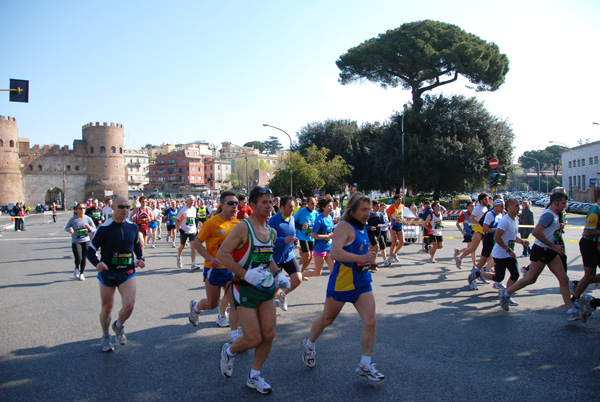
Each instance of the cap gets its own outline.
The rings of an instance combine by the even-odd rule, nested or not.
[[[500,205],[504,205],[504,200],[500,199],[496,199],[493,203],[494,206]]]
[[[186,201],[191,199],[192,200],[196,201],[194,200],[196,199],[195,196],[191,195],[189,195],[186,197]]]

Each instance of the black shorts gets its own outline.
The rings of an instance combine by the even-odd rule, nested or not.
[[[314,241],[312,241],[300,240],[299,242],[302,254],[303,253],[308,253],[309,251],[313,251],[314,247]]]
[[[277,265],[278,267],[282,269],[289,275],[293,274],[294,273],[300,273],[301,269],[296,259],[297,258],[294,258],[290,260],[290,261],[278,264]]]
[[[579,244],[580,251],[584,267],[595,268],[599,265],[598,250],[598,243],[592,240],[584,238],[581,238]]]
[[[121,269],[117,270],[105,270],[97,273],[97,277],[102,284],[107,287],[117,287],[129,279],[135,276],[135,269]]]
[[[377,238],[380,250],[384,250],[386,249],[387,235],[387,231],[383,232],[380,232],[380,234]]]
[[[463,241],[464,243],[468,243],[472,242],[472,234],[466,234],[464,235],[463,236]]]
[[[517,259],[508,257],[510,258],[504,258],[494,259],[494,266],[495,272],[493,281],[497,282],[501,282],[504,280],[505,274],[506,269],[508,269],[510,274],[510,279],[516,282],[519,277],[519,272]]]
[[[494,236],[486,235],[483,240],[483,245],[481,255],[482,257],[489,258],[491,254],[491,252],[495,243],[493,237]]]
[[[175,230],[176,229],[176,225],[171,225],[167,224],[167,231]]]
[[[430,235],[431,242],[442,243],[443,243],[443,236]]]
[[[190,242],[194,240],[197,235],[196,233],[188,234],[180,230],[180,243],[181,245],[185,245],[187,240],[189,239]]]
[[[530,261],[540,261],[546,264],[550,263],[558,254],[558,253],[551,249],[541,247],[535,244],[534,244],[531,251],[530,257]]]
[[[139,233],[141,233],[143,237],[147,237],[148,233],[148,231],[146,230],[139,230]]]

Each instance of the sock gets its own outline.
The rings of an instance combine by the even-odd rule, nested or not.
[[[361,365],[366,366],[371,364],[371,356],[365,356],[363,355],[361,359]]]
[[[309,340],[311,339],[307,339],[306,344],[307,348],[311,350],[313,350],[315,346],[315,344],[314,344]]]
[[[260,376],[261,372],[253,369],[251,369],[249,376],[251,378],[255,378]]]
[[[576,297],[572,296],[571,301],[572,302],[579,300],[579,298],[574,298]]]
[[[600,299],[595,298],[590,301],[590,305],[593,309],[597,309],[595,308],[600,307]]]
[[[228,346],[226,350],[227,355],[231,357],[235,356],[235,354],[230,351],[230,346]]]
[[[239,333],[239,331],[237,330],[231,330],[231,332],[230,336],[233,337],[237,337]]]
[[[121,329],[125,326],[122,324],[117,320],[115,322],[115,326],[119,329]]]
[[[109,332],[103,332],[103,337],[110,337],[110,336]]]
[[[194,311],[198,314],[202,313],[200,312],[202,311],[198,308],[198,304],[200,303],[196,302],[193,307]]]

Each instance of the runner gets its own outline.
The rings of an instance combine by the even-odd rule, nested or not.
[[[367,233],[369,240],[370,245],[375,248],[378,253],[381,249],[382,245],[381,241],[381,230],[384,224],[384,220],[383,215],[388,215],[387,214],[379,212],[379,204],[376,200],[372,200],[372,209],[370,212],[366,227]],[[391,265],[391,262],[384,258],[382,264],[387,267],[387,266]],[[376,264],[371,267],[372,272],[376,272],[378,270]],[[385,242],[383,245],[383,253],[385,253]]]
[[[528,274],[525,278],[521,278],[514,284],[508,288],[499,290],[500,305],[504,311],[509,311],[509,300],[511,295],[518,290],[535,283],[538,277],[546,265],[556,277],[558,279],[560,290],[567,312],[567,321],[574,321],[579,319],[579,312],[572,305],[569,293],[569,288],[568,279],[559,256],[564,254],[564,248],[554,242],[555,235],[560,231],[559,216],[565,208],[567,200],[566,194],[560,193],[553,193],[550,198],[550,205],[541,215],[536,225],[532,234],[535,239],[530,259],[531,261]]]
[[[234,227],[219,249],[217,257],[234,275],[233,294],[235,303],[244,332],[231,343],[227,342],[222,345],[220,367],[222,375],[228,378],[232,376],[235,354],[255,347],[253,365],[246,382],[247,386],[263,394],[272,393],[272,388],[261,376],[262,367],[270,351],[275,334],[276,315],[274,299],[276,287],[285,290],[290,287],[290,282],[282,272],[277,273],[278,268],[273,259],[273,251],[276,232],[265,224],[266,220],[272,205],[272,197],[271,190],[259,187],[253,187],[248,198],[254,213]]]
[[[199,301],[191,300],[190,305],[189,321],[196,327],[199,322],[199,316],[202,310],[211,310],[220,305],[220,310],[215,323],[222,328],[231,325],[231,343],[238,335],[238,318],[235,308],[231,308],[230,324],[228,321],[226,312],[228,304],[234,305],[231,293],[232,275],[219,260],[216,256],[219,248],[227,236],[239,221],[236,217],[239,203],[234,192],[226,191],[221,194],[220,201],[219,213],[204,223],[197,236],[190,244],[204,259],[204,267],[203,280],[207,297]],[[223,300],[219,301],[222,288],[224,292]]]
[[[99,208],[97,199],[94,199],[91,206],[86,209],[85,214],[86,215],[92,218],[93,221],[95,226],[98,227],[103,221],[102,213],[102,209]]]
[[[430,227],[431,235],[430,256],[429,263],[435,263],[437,262],[434,257],[437,250],[443,248],[443,237],[442,232],[443,226],[442,219],[443,221],[442,215],[440,211],[440,203],[437,201],[435,201],[431,204],[432,208],[432,212],[428,216],[425,222],[425,226]]]
[[[466,205],[468,210],[462,211],[456,223],[456,226],[459,230],[463,236],[463,243],[466,243],[467,247],[460,249],[454,249],[454,258],[458,257],[462,253],[467,249],[471,247],[472,245],[473,230],[469,220],[474,208],[474,204],[471,200]],[[476,266],[476,253],[471,251],[471,255],[473,266]]]
[[[309,265],[313,258],[314,240],[310,235],[316,219],[318,215],[317,211],[315,211],[316,201],[314,197],[309,197],[307,201],[306,207],[300,209],[294,214],[296,231],[296,238],[299,239],[301,251],[301,257],[299,263],[301,267],[301,272],[304,272]],[[307,278],[303,278],[304,280],[308,280]]]
[[[518,222],[517,217],[519,210],[519,201],[516,199],[510,199],[506,201],[506,208],[507,212],[498,223],[494,235],[494,243],[491,255],[494,260],[495,273],[481,272],[478,268],[474,268],[468,279],[469,284],[473,283],[477,277],[484,277],[497,283],[502,283],[505,276],[506,269],[509,269],[510,277],[507,283],[507,287],[511,287],[519,278],[519,270],[516,255],[514,251],[515,243],[523,244],[524,248],[528,246],[528,242],[521,239],[518,235]],[[519,304],[511,298],[509,301],[509,306],[516,306]],[[497,210],[495,205],[494,210]]]
[[[237,217],[240,220],[245,219],[251,215],[252,215],[253,211],[251,207],[247,205],[247,199],[245,195],[240,194],[238,197],[239,201],[239,205]]]
[[[177,260],[177,267],[181,268],[183,267],[181,259],[183,251],[188,241],[193,241],[196,237],[196,223],[195,225],[196,210],[193,206],[195,199],[194,195],[188,195],[186,199],[186,204],[178,210],[175,221],[177,230],[179,233],[180,241],[180,245],[178,249]],[[200,267],[196,265],[195,259],[196,255],[195,250],[192,246],[190,249],[191,259],[191,270],[198,270]]]
[[[196,222],[197,228],[198,233],[203,224],[207,219],[208,215],[208,212],[203,199],[200,199],[198,202],[197,213]]]
[[[483,231],[485,234],[483,237],[483,244],[480,258],[476,265],[472,268],[471,273],[472,273],[476,270],[481,270],[485,272],[484,266],[492,267],[493,259],[489,257],[494,246],[494,237],[498,223],[502,217],[502,214],[504,210],[504,199],[498,198],[493,201],[493,208],[484,213],[479,222],[482,226]],[[473,290],[477,290],[478,288],[475,282],[470,282],[470,288]],[[488,283],[485,279],[487,276],[477,277],[483,284]],[[502,288],[500,282],[495,283],[496,288]]]
[[[151,241],[150,248],[156,248],[155,244],[157,235],[157,231],[160,227],[161,212],[156,206],[156,202],[151,200],[150,205],[150,220],[148,228],[149,232],[149,242]]]
[[[86,254],[90,241],[90,232],[96,232],[96,227],[93,221],[89,216],[85,215],[85,205],[81,203],[76,206],[76,215],[70,218],[64,229],[72,235],[72,247],[75,263],[74,276],[81,281],[85,280],[84,272],[86,264]]]
[[[379,205],[379,211],[381,214],[384,222],[381,228],[380,232],[380,236],[378,240],[379,246],[383,261],[383,266],[387,267],[387,266],[391,265],[392,259],[386,256],[386,251],[387,243],[389,239],[389,219],[386,212],[386,207],[387,207],[385,203],[381,202]]]
[[[172,247],[176,249],[175,241],[177,229],[176,220],[177,213],[178,211],[177,206],[177,202],[174,200],[172,200],[169,207],[166,207],[163,212],[166,219],[166,227],[167,231],[166,242],[169,243],[169,236],[172,240]]]
[[[333,221],[331,217],[331,213],[333,209],[333,198],[329,195],[320,198],[317,204],[317,208],[320,213],[316,219],[310,234],[315,241],[313,254],[315,260],[314,262],[315,270],[305,270],[302,274],[303,278],[314,276],[321,276],[324,261],[327,263],[329,271],[332,272],[334,264],[330,254],[331,246],[331,240],[333,233]]]
[[[106,205],[102,208],[102,212],[103,222],[107,220],[112,218],[114,212],[112,208],[112,202],[113,204],[112,198],[107,198],[106,201]]]
[[[280,307],[283,311],[287,311],[288,307],[287,300],[289,293],[299,286],[302,281],[301,269],[294,252],[294,246],[298,245],[299,241],[296,237],[295,220],[292,214],[296,202],[292,196],[287,195],[280,198],[280,211],[276,214],[268,221],[268,225],[276,231],[276,237],[273,257],[275,262],[281,270],[284,270],[289,276],[291,287],[285,290],[280,289],[276,295]]]
[[[103,333],[101,346],[104,353],[114,350],[110,338],[109,329],[114,301],[115,291],[118,287],[122,302],[122,307],[118,315],[118,319],[112,324],[112,328],[116,335],[117,340],[121,345],[125,345],[127,341],[123,326],[134,310],[136,290],[135,268],[144,268],[145,264],[139,240],[137,225],[125,220],[130,207],[127,198],[121,195],[115,198],[116,209],[112,219],[108,220],[100,226],[95,234],[87,251],[87,258],[97,269],[100,289],[101,303],[100,321]],[[98,252],[102,253],[100,259],[96,256]],[[137,259],[134,263],[134,253]]]
[[[403,222],[404,206],[402,203],[402,197],[397,193],[394,197],[394,203],[388,208],[387,213],[391,224],[390,229],[391,243],[390,252],[390,256],[394,262],[399,262],[399,259],[397,255],[398,252],[405,243],[405,239],[403,229]]]
[[[145,196],[141,196],[139,199],[139,207],[134,207],[129,219],[138,226],[142,253],[144,252],[147,237],[149,232],[150,222],[153,216],[152,210],[147,206],[147,200]]]
[[[462,261],[465,257],[474,252],[476,253],[478,247],[484,235],[483,228],[479,221],[488,209],[489,195],[486,193],[481,193],[478,197],[478,205],[473,210],[469,218],[469,223],[473,230],[472,244],[463,251],[460,255],[455,257],[456,268],[461,268]]]
[[[302,341],[302,358],[305,365],[309,368],[314,368],[316,352],[315,343],[325,328],[333,323],[341,311],[347,301],[352,303],[359,314],[363,324],[361,336],[362,354],[361,362],[355,371],[358,375],[365,376],[372,381],[380,381],[384,379],[384,375],[377,370],[371,358],[376,336],[376,312],[375,299],[372,292],[370,266],[375,262],[376,254],[375,248],[369,247],[369,242],[365,227],[371,208],[371,200],[361,193],[355,193],[350,199],[346,207],[340,223],[336,229],[332,244],[332,256],[336,261],[333,271],[329,277],[324,308],[320,317],[314,321],[310,330],[309,337]]]

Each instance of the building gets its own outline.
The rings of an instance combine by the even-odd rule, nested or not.
[[[148,150],[149,162],[150,164],[154,164],[156,160],[157,156],[167,154],[176,150],[177,149],[175,145],[168,143],[164,144],[164,142],[161,146],[153,147]]]
[[[60,205],[78,201],[85,201],[88,197],[102,198],[115,194],[128,195],[127,174],[125,166],[123,146],[124,142],[123,124],[107,123],[90,123],[82,126],[82,140],[74,140],[72,150],[67,146],[61,147],[57,145],[35,145],[31,147],[27,138],[19,138],[16,118],[0,116],[0,201],[0,206],[21,201],[29,205],[58,203]]]
[[[227,160],[212,158],[205,158],[205,179],[211,190],[217,190],[219,192],[229,188],[229,176],[232,172],[232,164]]]
[[[205,178],[204,158],[199,151],[185,150],[177,150],[164,155],[158,155],[154,164],[149,166],[149,183],[145,188],[157,191],[163,191],[174,188],[186,188],[202,190],[208,190],[207,182]]]
[[[596,202],[594,193],[595,189],[599,185],[600,173],[600,165],[599,161],[600,155],[600,141],[594,142],[567,149],[563,151],[561,156],[563,173],[562,178],[563,187],[568,191],[575,201],[588,202]]]
[[[129,192],[139,193],[143,191],[149,183],[149,154],[144,150],[139,151],[131,150],[126,150],[124,155],[128,176],[128,180]]]

